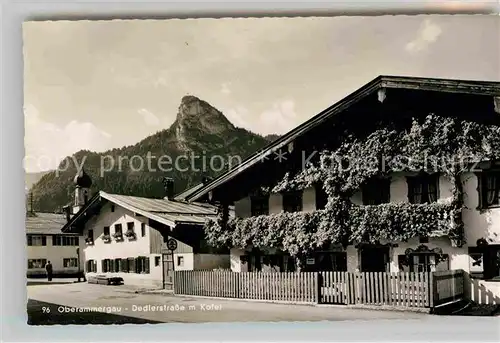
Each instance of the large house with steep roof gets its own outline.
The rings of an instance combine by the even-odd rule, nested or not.
[[[229,251],[225,249],[215,249],[207,244],[204,238],[203,226],[206,218],[216,218],[216,208],[210,204],[192,203],[172,199],[173,180],[168,179],[167,196],[163,199],[156,199],[107,193],[102,190],[87,200],[75,196],[75,211],[68,214],[68,221],[62,227],[62,232],[77,234],[83,237],[81,247],[85,261],[85,273],[87,278],[99,275],[122,278],[125,284],[133,284],[145,287],[156,287],[173,288],[173,270],[210,270],[220,268],[229,268]],[[166,244],[170,239],[176,242],[174,250],[170,250]]]
[[[421,272],[461,269],[469,276],[466,288],[471,299],[483,303],[500,303],[500,172],[498,136],[500,121],[500,82],[433,79],[410,77],[380,76],[249,157],[240,164],[184,197],[189,201],[198,201],[204,197],[221,207],[221,216],[206,229],[215,239],[223,240],[231,246],[231,269],[236,272],[251,271],[304,271]],[[465,153],[476,152],[477,159],[467,160],[466,168],[452,175],[436,170],[429,172],[422,168],[414,170],[392,168],[386,173],[380,172],[380,157],[395,151],[417,156],[421,152],[432,151],[436,146],[439,153],[449,151]],[[328,161],[328,152],[336,152],[363,160],[376,155],[376,172],[349,170],[332,171],[320,163]],[[230,218],[228,207],[235,205],[235,218]]]

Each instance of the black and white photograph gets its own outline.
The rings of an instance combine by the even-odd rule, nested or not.
[[[500,17],[484,15],[373,16],[91,20],[44,20],[23,22],[24,106],[27,323],[34,326],[58,325],[360,321],[435,323],[452,318],[463,322],[500,316]]]

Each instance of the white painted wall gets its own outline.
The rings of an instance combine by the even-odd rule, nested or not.
[[[53,264],[53,274],[74,274],[78,272],[78,267],[72,268],[64,268],[63,261],[64,258],[77,258],[77,251],[78,246],[53,246],[52,235],[46,235],[46,246],[26,246],[27,254],[26,264],[29,259],[45,259]],[[36,268],[34,269],[27,269],[27,276],[43,275],[47,274],[45,268]],[[81,270],[83,270],[84,264],[84,254],[82,253],[80,257]],[[83,240],[80,236],[80,245]]]
[[[230,267],[233,272],[246,272],[248,271],[248,267],[247,263],[241,263],[240,257],[246,254],[244,249],[235,248],[231,248],[233,249],[230,249]]]
[[[467,244],[470,246],[475,246],[478,239],[483,238],[487,240],[489,244],[500,244],[500,208],[496,208],[485,210],[478,210],[479,203],[478,184],[478,179],[476,175],[472,173],[468,173],[463,175],[462,179],[464,184],[464,193],[466,194],[464,201],[466,208],[463,213],[463,218],[465,225],[465,232]]]
[[[98,216],[95,216],[86,223],[83,234],[84,238],[87,237],[89,228],[94,230],[94,245],[85,245],[83,249],[86,260],[97,260],[97,274],[102,274],[101,261],[105,259],[125,258],[143,256],[150,258],[150,274],[122,273],[109,273],[110,275],[119,276],[124,279],[125,284],[157,285],[162,283],[162,265],[155,266],[154,256],[160,256],[157,254],[151,254],[149,236],[153,229],[148,226],[148,219],[144,217],[136,216],[131,212],[119,206],[115,205],[115,210],[111,213],[111,205],[108,203],[103,206]],[[112,237],[111,243],[106,243],[102,240],[104,227],[109,225],[111,237],[115,232],[114,224],[122,224],[122,232],[125,234],[128,222],[134,222],[134,230],[136,234],[136,240],[130,240],[126,236],[122,242],[118,242]],[[141,223],[146,223],[146,234],[143,238],[141,235]],[[88,276],[94,274],[89,272]]]
[[[179,271],[194,270],[194,265],[195,267],[194,260],[194,254],[192,253],[175,253],[173,257],[174,257],[174,269],[175,271]],[[179,263],[179,258],[183,258],[183,263],[181,266]]]

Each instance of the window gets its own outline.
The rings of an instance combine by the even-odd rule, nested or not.
[[[286,212],[295,212],[302,211],[302,192],[300,191],[294,191],[290,192],[287,192],[282,194],[283,198],[283,210]]]
[[[45,259],[28,259],[28,269],[37,269],[44,268],[47,262],[47,260]]]
[[[122,258],[120,264],[120,271],[128,273],[129,271],[129,265],[128,267],[129,260],[126,258]]]
[[[470,272],[473,277],[488,279],[500,279],[500,245],[486,245],[488,246],[472,247],[469,248],[470,264]]]
[[[88,273],[93,272],[97,272],[97,262],[94,260],[87,260],[86,263],[86,270]]]
[[[439,179],[437,174],[431,175],[423,175],[412,177],[407,177],[408,185],[408,194],[409,202],[413,204],[418,204],[431,203],[436,201],[438,197],[438,193]]]
[[[109,236],[110,234],[110,228],[109,226],[105,226],[103,232],[104,236]]]
[[[53,235],[52,237],[52,241],[54,246],[78,246],[79,244],[79,238],[74,236],[67,236]]]
[[[177,266],[184,266],[184,257],[182,256],[178,256],[177,259]]]
[[[104,273],[110,272],[114,272],[119,269],[116,269],[117,265],[116,264],[116,259],[114,260],[109,259],[105,259],[101,261],[101,266],[103,274]]]
[[[145,223],[141,223],[141,236],[144,237],[145,237],[146,233],[146,225]]]
[[[114,212],[115,210],[115,206],[113,205],[111,205],[111,212]]]
[[[113,272],[120,272],[121,270],[121,258],[116,258],[114,261],[113,267],[114,266]]]
[[[480,208],[487,208],[491,207],[500,206],[500,195],[499,197],[500,189],[500,172],[497,171],[493,172],[484,172],[478,175],[479,184]]]
[[[315,195],[316,209],[325,209],[326,205],[328,201],[328,196],[324,189],[323,190],[323,185],[319,184],[315,186]]]
[[[78,262],[77,258],[64,258],[63,261],[63,267],[65,268],[69,268],[78,267]]]
[[[449,270],[448,261],[448,255],[443,255],[439,256],[435,254],[425,253],[415,254],[409,254],[410,264],[410,272],[429,272],[438,271]]]
[[[30,246],[46,246],[46,236],[38,235],[28,235],[27,238],[27,245]]]
[[[85,242],[88,243],[92,243],[94,242],[93,229],[89,229],[87,235],[86,239],[85,237]]]
[[[149,261],[150,261],[148,257],[140,256],[136,258],[135,259],[135,271],[136,273],[140,273],[149,274],[150,270]]]
[[[134,226],[134,222],[128,222],[127,225],[127,230],[125,234],[127,237],[131,238],[135,238]]]
[[[115,224],[115,235],[113,236],[118,237],[122,236],[122,225],[120,224]]]
[[[254,216],[265,215],[269,214],[269,197],[264,195],[259,195],[261,196],[252,196],[250,200],[251,202],[251,216]]]
[[[155,256],[155,267],[160,266],[160,262],[161,260],[160,256]]]
[[[362,200],[364,205],[377,205],[390,202],[390,179],[374,179],[362,186]]]

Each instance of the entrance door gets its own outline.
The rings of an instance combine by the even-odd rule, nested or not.
[[[381,283],[381,279],[377,278],[373,273],[384,272],[388,271],[389,253],[389,248],[380,246],[370,246],[368,247],[363,247],[361,251],[361,272],[364,272],[360,276],[358,301],[364,304],[381,304],[384,300],[385,288],[385,284]],[[380,280],[377,284],[376,280]]]
[[[388,264],[389,258],[389,247],[363,247],[361,251],[361,272],[386,272]]]
[[[167,250],[162,253],[163,265],[163,288],[166,290],[174,290],[174,261],[173,254],[172,252]]]

